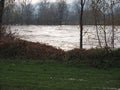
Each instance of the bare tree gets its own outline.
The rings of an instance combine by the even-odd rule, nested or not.
[[[34,8],[31,3],[33,1],[31,0],[23,0],[21,3],[21,17],[23,22],[21,23],[23,24],[27,24],[28,25],[32,22],[33,16],[33,14]]]
[[[108,48],[107,36],[106,25],[107,27],[106,14],[109,7],[108,6],[108,2],[105,0],[100,0],[99,5],[99,11],[100,11],[102,15],[101,14],[102,18],[102,23],[100,23],[104,26],[102,27],[101,25],[102,31],[103,29],[104,41],[104,45],[105,43],[104,47]]]
[[[49,8],[50,4],[48,0],[45,0],[41,1],[38,5],[38,23],[41,24],[48,24],[49,14]]]
[[[0,27],[2,24],[2,19],[4,11],[4,6],[10,4],[14,2],[16,0],[0,0]]]
[[[4,1],[6,0],[0,0],[0,39],[1,39],[5,36],[3,35],[7,33],[6,32],[4,28],[2,26],[2,22],[3,20],[2,19],[4,11],[4,6],[10,3],[11,2],[13,1],[11,0],[12,1],[8,0]],[[8,3],[7,4],[7,2],[8,2]]]
[[[0,28],[2,24],[2,19],[4,7],[5,0],[0,0]]]
[[[14,24],[14,20],[15,16],[14,18],[15,10],[15,4],[10,4],[6,6],[5,5],[4,11],[3,18],[2,16],[3,22],[2,20],[3,24],[8,24],[6,25],[10,24]]]
[[[115,34],[114,31],[115,25],[114,18],[115,20],[114,15],[114,9],[113,11],[114,7],[115,4],[113,0],[111,0],[111,4],[110,11],[111,9],[111,14],[112,20],[111,18],[112,26],[112,31],[111,44],[113,49],[114,47],[114,41],[115,37],[114,39]]]
[[[80,49],[83,49],[83,20],[84,8],[86,1],[87,0],[77,0],[76,2],[75,0],[75,5],[78,13],[79,15],[79,20],[80,34]]]
[[[117,7],[116,5],[115,12],[115,16],[114,16],[116,20],[116,24],[119,25],[120,25],[120,14],[119,9],[120,11],[120,5],[118,5]]]
[[[83,47],[83,15],[84,7],[86,0],[81,0],[80,3],[81,6],[80,11],[80,49],[84,48]]]
[[[65,0],[59,0],[58,5],[58,17],[59,25],[62,25],[63,20],[65,11],[66,11],[67,6]]]
[[[91,7],[92,5],[92,10],[94,18],[94,23],[96,28],[96,32],[98,41],[99,47],[102,48],[102,46],[99,34],[98,25],[99,20],[98,19],[100,15],[99,9],[99,5],[98,5],[100,1],[101,0],[92,0]]]
[[[117,4],[119,4],[120,2],[119,0],[110,0],[110,5],[109,5],[111,13],[111,18],[112,26],[111,24],[112,28],[112,32],[111,41],[112,48],[116,47],[114,46],[115,42],[114,39],[115,41],[115,19],[114,10]]]

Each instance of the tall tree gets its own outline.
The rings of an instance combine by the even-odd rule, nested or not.
[[[2,20],[4,8],[5,4],[7,5],[12,3],[16,0],[0,0],[0,27],[2,24]]]
[[[100,39],[98,27],[99,17],[101,15],[99,11],[99,5],[98,5],[100,1],[101,0],[92,0],[91,3],[92,10],[94,18],[94,22],[96,30],[96,33],[98,41],[99,47],[102,48],[101,40]]]
[[[2,23],[4,24],[8,24],[6,25],[10,24],[14,24],[15,21],[14,20],[15,16],[14,18],[15,10],[15,5],[14,4],[11,4],[7,5],[4,9],[4,13],[2,19],[3,19]]]
[[[105,46],[107,50],[108,46],[108,42],[107,37],[106,25],[107,27],[107,21],[106,21],[109,5],[108,7],[108,2],[105,0],[100,0],[99,4],[99,8],[98,6],[100,12],[101,12],[102,19],[101,17],[102,21],[102,23],[100,24],[104,25],[100,27],[102,28],[104,37],[103,36],[104,40],[104,48]]]
[[[66,1],[64,0],[59,0],[58,5],[58,17],[59,25],[60,25],[64,24],[62,23],[64,18],[65,13],[67,9]]]
[[[120,4],[120,1],[118,0],[110,0],[110,5],[109,5],[111,13],[111,18],[112,26],[111,24],[112,28],[112,33],[111,42],[112,48],[114,48],[115,40],[115,15],[114,10],[116,6],[116,5]]]
[[[29,25],[31,23],[34,16],[33,15],[34,8],[32,4],[31,5],[32,0],[23,0],[21,3],[21,12],[22,24],[26,24]]]
[[[48,24],[49,14],[49,10],[50,4],[48,0],[44,0],[40,1],[40,3],[38,5],[38,23],[41,24]]]
[[[87,0],[77,0],[76,2],[75,0],[75,5],[78,13],[79,15],[79,20],[80,34],[80,49],[83,49],[83,20],[84,10],[85,4]]]
[[[2,19],[4,7],[5,0],[0,0],[0,27],[2,24]]]
[[[80,49],[84,48],[83,47],[83,13],[86,0],[81,0],[80,3],[80,21],[79,19],[80,25],[79,23],[80,27]]]

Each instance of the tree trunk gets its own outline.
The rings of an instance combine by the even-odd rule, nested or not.
[[[112,32],[111,43],[113,49],[114,47],[114,43],[115,31],[114,30],[115,26],[114,21],[114,16],[113,7],[112,5],[111,10],[112,14],[111,12],[112,20]]]
[[[104,22],[103,20],[104,24],[103,29],[104,35],[105,47],[107,47],[108,49],[107,39],[106,26],[106,19],[105,21],[106,17],[104,13],[103,18],[104,16]]]
[[[99,16],[98,18],[99,14],[99,8],[98,4],[99,0],[96,1],[92,0],[92,11],[94,19],[95,29],[96,27],[96,33],[98,41],[99,47],[102,48],[102,46],[99,34],[98,25],[98,20]]]
[[[98,26],[96,21],[95,23],[96,31],[98,42],[100,48],[102,48],[101,41],[99,35]]]
[[[83,11],[84,7],[83,0],[81,0],[81,9],[80,13],[81,11],[80,16],[80,49],[83,49]]]
[[[5,0],[0,0],[0,28],[2,24],[2,18],[3,14],[4,4]]]
[[[95,23],[96,31],[98,42],[100,48],[102,48],[101,41],[99,35],[98,27],[97,20],[98,22],[97,17],[97,12],[94,8],[93,14],[94,14]]]

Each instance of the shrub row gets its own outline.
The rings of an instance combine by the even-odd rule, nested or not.
[[[4,41],[1,41],[0,48],[0,57],[3,58],[18,58],[33,59],[37,59],[44,60],[48,59],[57,60],[63,60],[64,55],[64,51],[63,51],[59,49],[57,49],[51,46],[43,44],[36,43],[24,41],[22,40],[15,40],[13,41],[6,41],[8,42]]]
[[[81,61],[81,60],[85,62],[94,67],[100,68],[115,67],[120,67],[120,49],[116,49],[112,50],[108,49],[107,50],[103,48],[104,49],[94,49],[84,50],[76,49],[66,52],[68,57],[68,60],[76,60]]]
[[[111,67],[120,66],[120,49],[106,51],[106,49],[91,49],[87,50],[81,49],[83,50],[77,49],[75,49],[70,51],[64,52],[63,50],[54,48],[54,47],[48,45],[37,43],[29,42],[21,40],[13,40],[8,41],[0,41],[0,58],[8,58],[6,59],[15,58],[23,59],[46,60],[50,60],[69,61],[80,63],[82,61],[83,61],[92,66],[100,68],[104,68]]]

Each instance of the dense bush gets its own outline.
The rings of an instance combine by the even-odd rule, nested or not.
[[[109,52],[104,49],[91,49],[87,50],[75,49],[70,51],[64,52],[63,50],[54,48],[54,47],[48,45],[37,43],[29,42],[17,39],[18,40],[12,40],[8,41],[2,40],[0,42],[0,58],[8,58],[6,59],[13,58],[25,59],[44,60],[57,60],[62,61],[66,60],[68,63],[69,61],[75,64],[81,64],[81,61],[86,63],[94,67],[100,68],[117,67],[115,66],[120,67],[120,49],[110,50]]]
[[[104,49],[91,49],[87,50],[75,49],[67,52],[66,51],[68,60],[73,60],[78,62],[76,63],[81,63],[81,61],[83,61],[90,65],[94,67],[101,68],[115,67],[117,67],[115,66],[120,67],[120,49],[110,50],[112,49],[107,50],[103,48]]]
[[[118,49],[114,50],[106,51],[106,49],[97,49],[93,50],[94,52],[89,55],[88,56],[89,60],[88,61],[92,66],[100,68],[115,67],[120,65],[120,50]],[[92,56],[94,57],[91,57]]]
[[[24,41],[22,40],[13,40],[15,41],[2,42],[2,44],[0,44],[0,57],[5,58],[20,58],[35,59],[39,59],[43,60],[48,59],[59,60],[63,60],[64,58],[64,51],[63,51],[59,49],[54,48],[54,47],[43,44],[36,43]]]
[[[82,49],[72,49],[74,50],[67,51],[66,54],[66,59],[69,60],[81,60],[85,59],[86,50]]]

